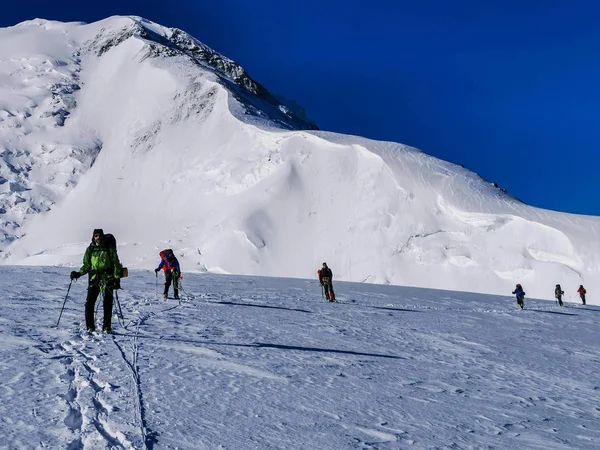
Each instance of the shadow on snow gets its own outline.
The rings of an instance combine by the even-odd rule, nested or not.
[[[227,346],[253,348],[270,348],[284,350],[289,350],[324,353],[334,353],[361,356],[395,359],[401,359],[405,360],[409,358],[400,356],[352,351],[350,350],[331,349],[327,348],[309,347],[283,345],[279,344],[260,343],[242,344],[217,342],[213,341],[198,341],[184,338],[163,336],[152,336],[138,333],[137,338],[145,339],[173,341],[204,346],[210,345]],[[123,333],[113,332],[114,336],[137,337],[132,333]]]
[[[540,310],[533,310],[542,313],[553,314],[562,315],[573,316],[577,316],[577,314],[560,312],[556,311]]]
[[[276,306],[272,306],[255,304],[243,303],[239,303],[227,301],[218,301],[216,302],[209,302],[215,304],[221,304],[237,306],[243,306],[261,308],[274,309],[294,311],[308,313],[312,313],[312,311],[300,309],[292,308],[288,308]]]
[[[377,309],[387,310],[394,311],[411,312],[415,312],[419,313],[424,311],[415,310],[415,309],[398,308],[386,307],[372,306],[372,308]]]

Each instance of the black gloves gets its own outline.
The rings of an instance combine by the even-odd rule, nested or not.
[[[115,279],[113,278],[109,280],[108,281],[106,285],[108,288],[114,290],[121,289],[120,283],[120,279]]]
[[[155,275],[156,274],[161,270],[157,268],[158,269],[153,270],[155,271]]]
[[[81,275],[80,273],[76,271],[72,271],[70,275],[70,279],[73,280],[77,280]]]

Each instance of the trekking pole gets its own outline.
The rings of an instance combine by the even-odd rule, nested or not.
[[[323,299],[325,298],[324,293],[324,288],[323,284],[320,284],[322,293],[322,297]]]
[[[155,283],[155,299],[158,300],[158,272],[155,271],[156,282]]]
[[[94,317],[94,322],[97,315],[97,311],[99,303],[96,298]],[[102,302],[104,305],[104,285],[100,285],[99,287],[102,294]]]
[[[66,301],[68,297],[71,286],[73,282],[73,280],[71,280],[69,285],[68,288],[67,293],[63,302],[62,306],[56,326],[58,327],[60,321],[65,305]]]
[[[124,319],[124,318],[121,307],[118,297],[118,293],[116,289],[115,292],[115,297],[118,308],[120,315],[121,321],[123,328],[125,328]]]
[[[103,314],[103,318],[104,316],[105,294],[106,284],[99,284],[100,292],[102,294]],[[95,309],[94,316],[94,325],[95,327],[98,306],[100,302],[96,299]],[[112,315],[112,310],[111,313]],[[103,323],[104,325],[104,320]]]

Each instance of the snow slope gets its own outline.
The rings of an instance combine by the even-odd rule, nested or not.
[[[514,298],[371,284],[336,283],[339,304],[325,303],[315,280],[201,274],[185,275],[183,302],[157,300],[157,282],[153,272],[134,270],[119,293],[125,328],[113,317],[114,335],[87,336],[82,330],[86,281],[73,282],[59,326],[55,327],[68,285],[68,268],[4,267],[0,272],[0,331],[3,343],[0,350],[0,448],[139,449],[442,449],[596,449],[600,447],[600,386],[597,375],[600,353],[598,343],[600,307],[568,303],[563,309],[545,301],[526,299],[526,310],[518,310]]]
[[[501,294],[508,294],[519,281],[529,295],[552,299],[555,284],[559,282],[571,297],[582,282],[589,290],[591,303],[600,289],[600,218],[545,211],[524,204],[469,171],[399,144],[319,131],[296,107],[286,107],[235,64],[179,30],[166,28],[138,17],[114,17],[90,25],[36,20],[0,30],[0,142],[2,158],[0,169],[0,217],[3,264],[78,266],[93,229],[100,227],[117,235],[120,256],[127,267],[149,269],[158,265],[158,251],[169,246],[175,250],[185,271],[310,278],[324,260],[332,267],[336,279]]]

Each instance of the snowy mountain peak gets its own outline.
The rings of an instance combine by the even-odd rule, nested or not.
[[[116,234],[123,263],[131,268],[155,268],[159,250],[174,248],[185,272],[209,272],[313,278],[322,261],[328,261],[336,280],[362,281],[483,292],[509,295],[516,282],[522,283],[528,295],[551,299],[556,282],[573,291],[582,283],[592,292],[600,290],[600,219],[541,210],[525,205],[470,171],[399,144],[317,131],[300,106],[276,98],[235,63],[178,29],[167,28],[138,17],[113,17],[91,24],[50,22],[38,19],[0,30],[0,248],[5,264],[78,266],[94,227]]]
[[[260,84],[252,79],[240,65],[217,52],[178,28],[167,28],[137,16],[119,17],[108,19],[107,25],[101,28],[96,36],[85,46],[85,51],[95,52],[97,56],[102,56],[105,52],[131,38],[142,39],[146,44],[144,57],[175,57],[184,55],[197,64],[214,71],[231,90],[241,102],[254,106],[249,108],[249,112],[259,114],[266,112],[277,122],[281,125],[292,129],[318,129],[315,123],[305,115],[296,115],[293,108],[289,108]],[[256,99],[260,100],[263,104],[256,104]]]

